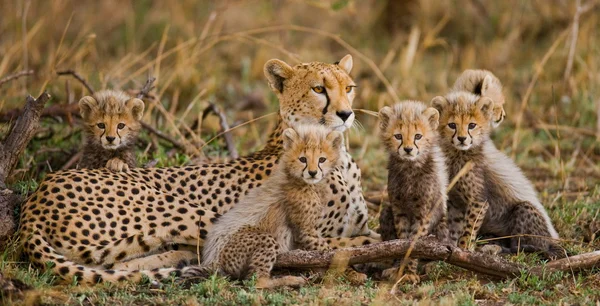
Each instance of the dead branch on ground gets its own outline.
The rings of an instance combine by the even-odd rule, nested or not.
[[[425,259],[442,261],[480,274],[503,279],[519,276],[524,272],[539,275],[548,271],[568,271],[586,269],[600,266],[600,251],[570,257],[548,263],[545,267],[538,267],[530,268],[520,264],[511,262],[498,256],[479,252],[470,252],[451,245],[443,244],[432,236],[416,241],[410,255],[411,258]],[[402,258],[410,248],[411,241],[398,239],[364,246],[321,252],[296,250],[279,255],[274,267],[281,268],[297,268],[301,269],[324,268],[329,268],[336,253],[343,251],[348,258],[348,265],[378,262]]]
[[[231,133],[229,130],[230,128],[227,122],[227,120],[224,114],[218,106],[214,103],[210,101],[209,107],[205,109],[202,115],[202,119],[205,119],[211,112],[218,116],[220,122],[221,132],[224,136],[229,154],[232,159],[235,159],[239,157],[239,155],[235,146]]]

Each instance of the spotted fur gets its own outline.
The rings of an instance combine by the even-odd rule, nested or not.
[[[379,111],[381,140],[384,144],[389,155],[388,168],[388,183],[389,203],[385,203],[380,216],[381,236],[384,241],[395,239],[409,239],[414,240],[429,234],[434,234],[443,241],[447,238],[446,209],[446,187],[448,182],[444,157],[437,143],[437,129],[439,118],[439,112],[434,108],[428,108],[424,103],[415,101],[403,101],[391,107],[384,107]],[[418,282],[417,267],[419,261],[414,259],[408,261],[405,275],[393,275],[409,281]]]
[[[491,128],[490,122],[493,117],[493,103],[490,98],[478,96],[467,92],[454,92],[444,97],[435,97],[431,103],[441,113],[439,131],[441,138],[440,144],[445,154],[450,178],[454,177],[470,161],[474,167],[460,178],[449,194],[448,212],[450,236],[454,242],[458,239],[461,247],[470,249],[479,229],[481,234],[498,236],[525,235],[534,235],[521,237],[511,238],[511,247],[545,252],[550,256],[560,256],[560,252],[554,242],[547,238],[559,238],[545,209],[538,199],[532,184],[512,161],[495,147],[489,136]]]
[[[54,263],[52,270],[62,278],[70,282],[74,276],[83,282],[92,283],[97,280],[114,281],[122,279],[138,279],[141,274],[132,270],[147,270],[175,266],[177,262],[197,258],[196,253],[183,250],[165,251],[165,247],[174,243],[195,249],[199,242],[201,247],[216,218],[230,209],[277,170],[277,165],[283,150],[282,130],[300,124],[321,125],[331,130],[341,131],[351,126],[354,114],[348,115],[354,95],[353,81],[348,74],[352,66],[352,58],[346,55],[339,64],[309,63],[291,67],[279,60],[268,61],[265,65],[265,73],[280,102],[280,121],[262,150],[227,163],[207,164],[193,166],[143,169],[135,168],[125,172],[114,173],[106,169],[86,169],[63,171],[49,174],[21,209],[21,238],[27,255],[33,263],[42,268],[47,268],[46,261]],[[323,179],[328,187],[320,195],[325,206],[315,227],[322,237],[350,237],[364,234],[377,238],[367,227],[367,210],[362,194],[359,169],[348,153],[344,151],[336,168]],[[156,278],[166,277],[172,270],[156,271]],[[315,92],[315,86],[323,86],[328,98]]]

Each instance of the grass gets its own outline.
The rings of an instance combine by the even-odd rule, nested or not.
[[[399,98],[429,101],[433,96],[446,93],[459,73],[466,68],[483,68],[493,71],[505,85],[508,118],[492,136],[496,145],[514,159],[532,181],[570,252],[579,253],[600,249],[598,237],[600,204],[600,148],[597,138],[600,102],[600,15],[597,8],[581,16],[572,72],[565,81],[564,72],[569,60],[570,26],[576,9],[573,1],[492,1],[410,0],[394,2],[407,7],[386,6],[386,1],[359,1],[351,0],[266,2],[260,1],[215,1],[198,3],[191,1],[96,1],[83,4],[76,1],[4,1],[0,29],[0,78],[18,71],[32,69],[36,74],[0,85],[0,112],[22,106],[26,92],[35,95],[46,89],[53,97],[51,104],[77,101],[87,90],[70,77],[57,77],[55,71],[74,68],[96,89],[107,88],[140,89],[149,74],[157,77],[156,102],[149,103],[144,120],[187,145],[199,147],[219,132],[218,119],[209,115],[195,131],[194,137],[181,137],[212,100],[223,108],[232,126],[277,110],[276,98],[270,93],[262,73],[262,64],[273,57],[292,63],[315,60],[333,62],[350,52],[355,56],[352,75],[359,86],[354,108],[375,111]],[[419,285],[403,285],[396,296],[388,295],[389,285],[372,279],[362,286],[354,286],[339,278],[330,283],[313,277],[309,285],[300,289],[256,290],[253,281],[233,282],[216,276],[192,286],[168,281],[158,288],[150,284],[106,284],[90,287],[57,284],[55,277],[35,270],[21,260],[16,242],[1,255],[0,269],[5,276],[19,279],[33,288],[22,298],[1,297],[0,303],[94,305],[221,304],[240,305],[273,304],[379,305],[396,304],[492,305],[499,304],[595,304],[600,298],[600,274],[597,269],[583,273],[556,273],[537,277],[525,274],[513,280],[499,281],[487,279],[443,263],[437,263]],[[45,118],[38,134],[29,145],[8,183],[12,189],[22,194],[32,191],[48,172],[60,169],[79,149],[81,133],[76,120],[72,126],[60,118]],[[386,184],[385,155],[374,131],[377,119],[359,112],[357,116],[363,127],[349,131],[351,152],[361,167],[365,193],[384,190]],[[195,159],[181,150],[172,154],[170,144],[144,133],[137,147],[141,164],[157,158],[157,166],[181,165],[193,161],[220,161],[229,158],[221,137],[202,148],[203,155]],[[256,151],[265,143],[266,131],[274,126],[273,115],[232,131],[240,154]],[[544,264],[533,255],[518,254],[508,259],[530,265]],[[5,134],[10,124],[0,123],[0,136]],[[370,223],[376,227],[376,215]]]

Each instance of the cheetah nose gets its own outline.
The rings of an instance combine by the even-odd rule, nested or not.
[[[463,136],[458,136],[457,139],[461,142],[459,143],[464,143],[464,142],[467,138]]]
[[[110,136],[106,136],[106,140],[110,143],[112,143],[115,139],[115,137]]]
[[[315,170],[316,171],[311,171],[309,170],[308,172],[310,176],[314,178],[314,176],[315,178],[318,172]]]
[[[336,114],[337,115],[345,122],[352,114],[354,112],[350,111],[337,111]]]
[[[411,151],[412,153],[413,148],[407,147],[406,148],[405,146],[404,150],[408,155]]]

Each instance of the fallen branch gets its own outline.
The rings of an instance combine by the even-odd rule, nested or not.
[[[511,262],[501,257],[484,253],[466,251],[454,246],[443,244],[432,236],[416,241],[409,257],[414,258],[443,261],[470,271],[485,275],[504,279],[518,276],[525,272],[537,275],[541,275],[546,272],[582,270],[600,266],[600,251],[578,255],[550,262],[542,267],[529,268],[523,265]],[[348,259],[348,264],[351,265],[385,261],[402,258],[410,248],[411,241],[398,239],[364,246],[321,252],[296,250],[279,255],[275,264],[275,268],[297,268],[302,269],[325,268],[329,267],[336,253],[343,252]]]
[[[141,122],[142,125],[144,129],[148,130],[150,133],[154,134],[158,137],[171,143],[176,147],[181,150],[186,151],[186,149],[184,145],[170,136],[156,129],[150,125],[144,122]]]
[[[411,240],[394,240],[358,247],[322,252],[296,250],[279,255],[275,267],[280,268],[328,268],[336,252],[344,252],[349,259],[347,264],[351,265],[391,260],[401,258],[405,255],[411,244]],[[500,278],[508,278],[518,276],[525,267],[519,264],[510,262],[500,257],[483,253],[468,252],[452,246],[443,244],[433,237],[429,237],[416,242],[409,257],[416,258],[443,261],[478,273]]]
[[[229,153],[231,158],[235,159],[239,157],[239,155],[236,148],[231,134],[229,131],[230,128],[227,122],[226,118],[224,114],[218,106],[214,103],[210,101],[209,108],[205,109],[202,115],[203,120],[208,114],[213,113],[218,116],[220,120],[221,132],[224,136]]]
[[[19,78],[24,76],[28,76],[33,74],[35,72],[32,70],[23,70],[7,76],[1,79],[0,80],[0,86],[4,85],[3,84]]]
[[[86,87],[90,94],[94,94],[95,91],[83,77],[73,70],[71,69],[68,70],[60,71],[57,72],[58,75],[71,75],[75,78]]]

